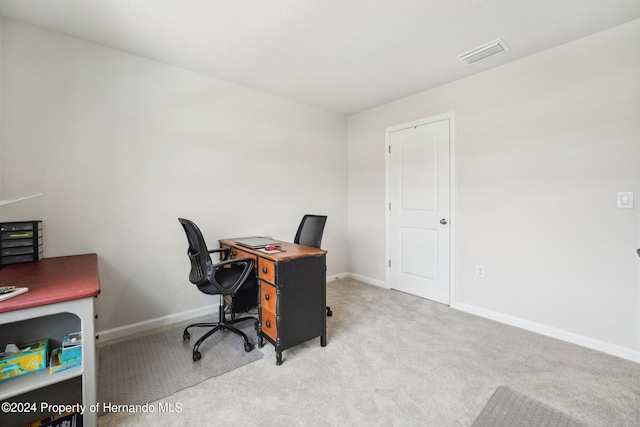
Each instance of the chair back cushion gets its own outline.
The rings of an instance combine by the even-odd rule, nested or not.
[[[212,263],[207,247],[201,232],[195,223],[186,219],[179,218],[179,221],[183,227],[186,234],[189,245],[188,250],[188,254],[191,264],[191,270],[189,276],[190,282],[197,285],[202,285],[208,283],[207,276],[207,270],[211,267]]]
[[[315,215],[306,214],[302,219],[294,239],[294,243],[320,248],[324,229],[327,218],[327,216]]]

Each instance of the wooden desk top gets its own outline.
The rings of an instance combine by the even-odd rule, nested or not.
[[[220,239],[219,241],[221,245],[230,246],[251,254],[276,261],[305,257],[316,256],[320,256],[327,253],[327,251],[322,249],[303,245],[280,241],[281,242],[279,246],[284,252],[269,254],[260,251],[256,249],[249,248],[238,244],[235,241],[242,238],[234,238],[232,239]]]
[[[100,293],[97,257],[96,253],[80,255],[50,258],[46,258],[39,262],[9,265],[0,271],[0,286],[12,285],[29,288],[28,292],[0,302],[0,313],[95,296]]]

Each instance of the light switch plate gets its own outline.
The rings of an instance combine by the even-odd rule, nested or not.
[[[618,204],[618,208],[633,208],[634,206],[634,201],[633,192],[618,192],[618,198],[617,196]]]

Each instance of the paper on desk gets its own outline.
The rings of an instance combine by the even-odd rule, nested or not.
[[[285,252],[285,251],[280,249],[268,250],[264,248],[259,248],[261,249],[256,249],[260,252],[268,254],[272,254],[276,253]]]
[[[24,287],[20,288],[17,288],[13,291],[8,293],[2,294],[0,294],[0,302],[5,300],[19,295],[24,293],[28,291],[28,288]]]

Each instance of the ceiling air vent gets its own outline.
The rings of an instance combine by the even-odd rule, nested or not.
[[[500,38],[458,56],[457,57],[461,62],[468,66],[472,65],[509,50],[505,43]]]

